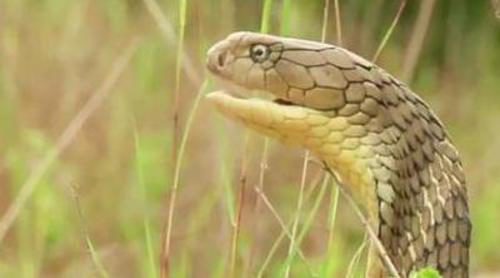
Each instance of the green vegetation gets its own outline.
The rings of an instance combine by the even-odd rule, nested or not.
[[[427,268],[420,270],[416,275],[415,273],[414,278],[439,278],[441,277],[437,271],[431,268]]]
[[[0,5],[0,213],[0,231],[5,228],[5,213],[13,207],[20,209],[0,241],[0,277],[158,277],[172,190],[176,188],[177,195],[171,225],[168,272],[174,277],[226,277],[232,268],[243,277],[281,277],[289,271],[290,277],[306,277],[316,274],[321,277],[362,277],[366,263],[365,233],[356,216],[314,162],[309,164],[300,209],[297,214],[304,152],[266,140],[223,119],[203,101],[202,94],[215,87],[204,79],[204,54],[211,44],[235,30],[251,30],[321,40],[324,1],[297,0],[269,1],[219,0],[152,1],[148,0],[1,0]],[[497,220],[500,216],[500,141],[499,123],[500,113],[500,23],[489,1],[444,0],[436,2],[426,36],[414,69],[408,69],[413,32],[423,1],[408,1],[388,40],[384,39],[400,6],[400,1],[378,0],[340,0],[342,45],[368,58],[373,57],[382,39],[387,43],[376,62],[399,77],[406,76],[414,90],[427,100],[446,124],[462,156],[468,179],[473,224],[472,273],[499,273],[500,249],[496,247],[500,239]],[[81,129],[77,128],[62,149],[60,136],[90,97],[104,93],[109,95],[99,100]],[[331,0],[325,40],[334,43],[337,37],[334,4]],[[23,204],[14,202],[29,179],[35,180],[34,192]],[[246,188],[240,188],[241,165],[246,167]],[[424,270],[416,277],[439,277],[431,270]],[[178,116],[178,131],[174,127],[172,117],[176,109]],[[47,167],[38,178],[37,169],[46,162]],[[292,235],[296,244],[289,244]]]

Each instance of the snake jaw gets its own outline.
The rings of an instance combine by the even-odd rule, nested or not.
[[[221,113],[225,116],[238,121],[242,123],[246,126],[256,131],[277,139],[289,145],[299,145],[309,147],[306,142],[304,135],[308,128],[304,121],[309,115],[315,115],[318,117],[322,117],[327,121],[327,116],[318,111],[303,107],[289,104],[285,101],[277,99],[273,100],[268,100],[255,97],[245,97],[247,98],[238,97],[241,93],[222,91],[216,91],[210,93],[206,96],[207,100],[211,101]]]
[[[369,212],[373,213],[377,211],[371,184],[373,180],[371,172],[367,171],[365,161],[359,158],[365,156],[366,149],[352,149],[352,143],[356,144],[357,139],[349,138],[349,133],[352,128],[345,117],[332,117],[329,113],[297,105],[291,105],[281,100],[271,101],[259,98],[239,98],[225,91],[216,91],[210,93],[206,96],[225,117],[234,120],[259,133],[275,139],[289,146],[299,146],[308,149],[317,157],[326,163],[330,169],[338,174],[341,180],[356,187],[347,189],[353,192],[355,199],[363,202]],[[371,215],[373,219],[377,215]]]

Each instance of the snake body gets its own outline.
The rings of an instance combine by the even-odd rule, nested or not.
[[[225,116],[240,121],[250,128],[286,143],[299,145],[308,149],[325,163],[326,167],[337,175],[346,189],[364,208],[387,254],[400,276],[407,277],[413,272],[427,266],[436,268],[443,277],[468,277],[470,234],[471,230],[464,173],[458,152],[451,142],[442,123],[428,105],[405,85],[376,65],[341,47],[310,41],[246,32],[236,32],[214,45],[208,52],[207,68],[222,84],[224,90],[207,95]],[[387,267],[376,255],[369,269],[370,277],[388,277]],[[251,97],[250,91],[264,91],[276,99],[272,100]]]

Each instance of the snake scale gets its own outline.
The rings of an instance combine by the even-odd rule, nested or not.
[[[311,41],[247,32],[235,32],[216,44],[208,51],[207,66],[209,71],[221,84],[224,90],[211,93],[207,96],[225,116],[241,122],[251,129],[289,144],[299,145],[307,149],[324,162],[325,166],[336,175],[345,188],[366,211],[370,222],[392,263],[401,277],[409,277],[412,272],[428,266],[436,268],[443,277],[468,277],[470,236],[471,230],[464,173],[458,152],[451,142],[442,123],[428,105],[405,85],[376,65],[341,47]],[[368,271],[370,277],[389,277],[388,268],[378,255],[373,255]],[[255,91],[263,91],[275,99],[252,97]]]

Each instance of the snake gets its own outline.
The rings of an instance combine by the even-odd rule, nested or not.
[[[335,175],[344,189],[361,206],[383,249],[385,254],[371,246],[367,277],[390,277],[389,265],[381,256],[386,255],[400,277],[409,277],[423,268],[432,267],[443,277],[469,277],[469,253],[472,225],[470,220],[465,176],[460,156],[442,122],[428,104],[405,84],[377,65],[344,48],[329,44],[294,38],[240,31],[231,34],[208,49],[206,64],[209,73],[221,88],[206,95],[206,99],[215,106],[222,115],[266,136],[276,139],[285,144],[305,148],[321,161],[326,169]]]

